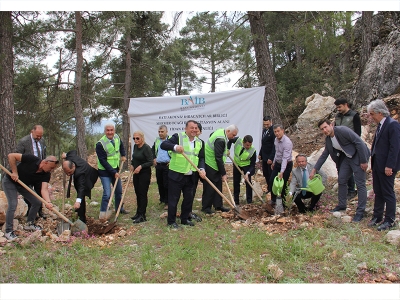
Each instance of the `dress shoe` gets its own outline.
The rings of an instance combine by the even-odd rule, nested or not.
[[[394,223],[390,223],[387,221],[383,222],[381,225],[380,224],[377,228],[378,231],[382,231],[387,230],[392,227],[393,227]]]
[[[363,218],[363,214],[356,213],[352,220],[352,222],[360,222]]]
[[[201,222],[202,220],[202,218],[196,214],[192,212],[189,214],[188,220],[192,221],[193,220],[198,221],[196,222]]]
[[[344,211],[346,210],[346,207],[341,206],[337,206],[333,209],[329,211],[331,212]]]
[[[355,191],[353,192],[349,192],[346,197],[348,201],[349,200],[352,199],[357,196],[357,192]]]
[[[188,220],[186,221],[181,221],[182,226],[183,225],[190,226],[194,226],[195,225],[192,221]]]
[[[210,215],[216,212],[210,208],[204,208],[206,209],[202,209],[202,212],[206,213],[204,214],[209,214]]]
[[[133,220],[134,225],[135,224],[139,223],[147,221],[146,220],[146,219],[145,217],[140,215],[139,217]]]
[[[383,221],[382,220],[381,218],[374,218],[372,219],[371,219],[369,223],[367,225],[368,227],[372,227],[376,226]]]
[[[127,211],[123,208],[121,208],[120,213],[121,214],[129,214],[129,211]]]
[[[177,229],[181,229],[183,227],[179,226],[175,221],[174,223],[170,224],[167,225],[172,229],[177,230]]]
[[[229,212],[231,210],[227,208],[226,208],[222,206],[221,207],[217,207],[216,210],[217,211],[225,212]]]
[[[133,220],[134,220],[140,216],[137,212],[133,217],[130,218]]]

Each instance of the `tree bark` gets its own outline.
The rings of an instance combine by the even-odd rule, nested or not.
[[[129,136],[130,128],[130,124],[128,115],[128,111],[130,102],[131,84],[132,74],[131,70],[132,64],[131,52],[132,50],[131,43],[131,39],[130,28],[128,28],[126,36],[126,47],[125,52],[126,50],[125,65],[125,74],[124,97],[124,102],[122,112],[122,123],[123,135],[122,140],[126,150],[127,154],[127,164],[124,168],[130,165],[131,156],[128,150],[130,150],[129,144],[130,140],[130,134]]]
[[[80,12],[75,12],[76,30],[76,50],[77,58],[75,74],[74,91],[74,106],[76,123],[77,143],[78,150],[79,156],[86,160],[87,158],[87,149],[85,141],[85,123],[83,115],[83,111],[81,101],[81,88],[83,61],[82,38],[82,17]]]
[[[268,45],[267,35],[265,31],[265,25],[262,18],[262,13],[258,11],[248,11],[248,15],[249,19],[251,32],[253,37],[253,41],[256,57],[257,69],[261,85],[265,85],[265,89],[263,111],[264,116],[268,115],[272,117],[273,124],[282,124],[282,122],[279,111],[279,100],[277,94],[277,85]]]
[[[372,48],[372,19],[373,13],[372,11],[368,11],[366,12],[362,12],[362,42],[360,52],[359,73],[359,75],[361,75],[370,56]]]
[[[14,118],[13,84],[13,58],[12,37],[13,33],[12,24],[12,13],[9,11],[0,11],[0,127],[0,150],[1,164],[6,167],[9,167],[8,160],[8,154],[14,152],[15,152],[16,144],[15,145],[16,134]]]

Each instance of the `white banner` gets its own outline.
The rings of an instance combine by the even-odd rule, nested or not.
[[[153,97],[131,98],[128,113],[130,120],[130,140],[135,131],[140,130],[144,132],[146,143],[152,146],[156,137],[158,136],[158,129],[160,125],[166,125],[170,136],[175,133],[184,131],[186,122],[192,119],[202,124],[203,131],[200,138],[207,141],[211,133],[219,128],[225,128],[231,124],[235,124],[239,129],[239,136],[251,135],[258,155],[260,145],[262,129],[263,107],[263,102],[265,87],[252,88],[212,93],[192,95]]]

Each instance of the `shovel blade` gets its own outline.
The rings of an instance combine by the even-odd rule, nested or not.
[[[70,224],[63,221],[60,222],[62,223],[58,223],[57,226],[57,232],[58,236],[62,235],[62,233],[66,230],[70,230]]]
[[[71,227],[71,233],[73,234],[79,232],[85,231],[88,232],[88,228],[86,224],[80,220],[78,220],[72,224]]]
[[[242,220],[247,220],[249,217],[246,212],[241,209],[242,208],[236,207],[235,206],[234,210],[239,218],[244,219]]]

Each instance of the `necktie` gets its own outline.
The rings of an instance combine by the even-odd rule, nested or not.
[[[114,147],[115,147],[115,143],[113,139],[112,138],[111,142]]]
[[[307,181],[306,170],[305,168],[301,171],[303,171],[302,178],[302,187],[305,188],[307,187]],[[306,191],[304,190],[302,190],[302,195],[304,196],[306,195]]]
[[[72,180],[73,175],[71,175],[69,179],[69,181],[68,185],[66,198],[70,198],[70,192],[71,188]]]
[[[381,127],[381,123],[379,123],[377,127],[376,134],[376,136],[378,136],[380,132]]]
[[[245,149],[243,146],[239,154],[239,156],[241,156]]]
[[[41,156],[40,150],[38,145],[38,141],[35,140],[36,147],[37,153],[37,158],[38,156],[41,160],[42,157]]]
[[[268,131],[269,130],[264,130],[262,137],[263,138],[267,135]]]

